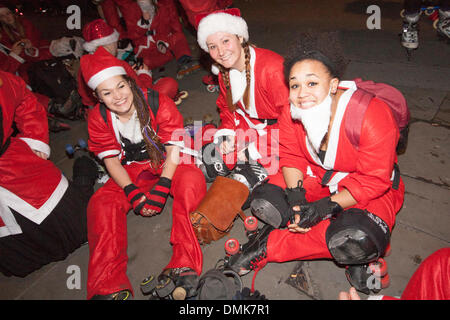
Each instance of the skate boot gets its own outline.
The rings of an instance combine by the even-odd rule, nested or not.
[[[450,10],[446,11],[439,10],[439,20],[437,24],[437,30],[438,34],[441,38],[445,40],[450,41]]]
[[[420,13],[416,13],[412,14],[405,14],[404,18],[403,23],[401,38],[401,45],[407,49],[417,49],[419,44],[418,33],[418,22],[420,17]]]
[[[179,63],[176,77],[177,79],[181,79],[185,76],[193,73],[199,70],[201,67],[200,63],[190,57],[187,57],[183,59],[179,59],[182,61]]]
[[[131,292],[128,290],[121,290],[121,291],[107,295],[95,295],[89,300],[131,300],[132,298]]]
[[[274,229],[271,225],[266,225],[262,228],[261,228],[255,236],[250,238],[248,242],[241,247],[238,253],[227,257],[226,267],[233,270],[241,276],[242,276],[248,273],[252,270],[259,271],[259,269],[263,268],[267,262],[266,260],[267,256],[267,240],[270,233]]]
[[[195,271],[188,267],[179,268],[175,269],[176,277],[175,281],[176,287],[173,292],[172,296],[174,300],[184,300],[193,297],[197,295],[197,290],[199,281],[199,277]]]
[[[141,290],[144,295],[150,294],[150,300],[182,300],[196,295],[199,277],[193,270],[187,267],[181,268],[173,268],[165,269],[156,279],[153,275],[148,277],[141,282]]]

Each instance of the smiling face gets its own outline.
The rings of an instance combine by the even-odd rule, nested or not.
[[[321,103],[327,97],[330,92],[335,94],[339,81],[337,78],[332,78],[328,70],[322,62],[308,59],[297,62],[291,69],[289,77],[289,96],[290,102],[300,109],[309,109]]]
[[[116,75],[104,81],[97,86],[96,91],[98,97],[106,106],[110,110],[116,114],[121,118],[129,119],[135,110],[133,102],[133,93],[131,89],[130,85],[126,79],[121,75]]]
[[[242,46],[243,38],[230,33],[222,32],[216,32],[216,33],[209,35],[206,40],[206,43],[208,47],[209,53],[213,60],[220,64],[224,67],[228,69],[232,68],[240,71],[244,70],[245,66],[245,57],[244,50]]]

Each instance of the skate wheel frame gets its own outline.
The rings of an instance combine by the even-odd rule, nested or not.
[[[233,255],[239,252],[240,248],[238,240],[234,238],[230,238],[232,239],[228,239],[225,243],[225,250],[228,255]]]

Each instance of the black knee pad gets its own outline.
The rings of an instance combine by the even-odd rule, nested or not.
[[[252,192],[251,197],[251,202],[250,206],[252,214],[266,223],[271,225],[276,228],[283,227],[286,225],[289,220],[289,207],[284,190],[278,186],[268,183],[263,183],[255,188]]]
[[[380,218],[371,213],[366,210],[352,208],[342,212],[332,219],[326,233],[326,243],[331,254],[338,264],[347,265],[363,264],[371,262],[383,255],[390,240],[390,232],[387,224]]]

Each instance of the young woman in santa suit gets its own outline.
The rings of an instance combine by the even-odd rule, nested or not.
[[[367,292],[368,265],[384,255],[389,244],[393,225],[404,200],[404,185],[395,166],[397,162],[396,147],[399,137],[399,129],[390,108],[382,101],[376,98],[371,99],[363,118],[358,148],[354,146],[347,136],[345,125],[348,115],[345,111],[356,89],[354,81],[340,81],[344,72],[346,63],[336,34],[324,34],[302,35],[296,46],[292,47],[285,62],[286,80],[289,84],[291,107],[283,112],[280,118],[280,172],[268,179],[268,183],[261,185],[253,191],[252,212],[267,224],[257,237],[244,246],[245,250],[231,258],[230,266],[242,274],[262,267],[268,262],[279,262],[295,260],[333,259],[339,264],[347,267],[348,278],[358,290]]]
[[[127,252],[126,215],[130,209],[146,218],[162,212],[169,194],[173,195],[171,243],[173,248],[172,258],[158,279],[164,283],[172,282],[176,286],[185,288],[188,296],[193,294],[202,268],[202,253],[189,218],[189,213],[195,209],[206,192],[206,185],[202,172],[194,165],[180,159],[180,150],[182,146],[179,139],[183,136],[183,119],[172,100],[163,94],[159,94],[159,107],[155,115],[148,104],[147,89],[141,90],[115,57],[97,51],[93,54],[82,56],[81,67],[84,79],[100,101],[88,115],[89,148],[99,159],[103,160],[111,179],[95,193],[88,205],[88,237],[90,252],[87,287],[87,299],[126,299],[132,292],[132,286],[126,274],[128,257]]]
[[[197,39],[201,48],[208,53],[215,62],[213,66],[213,72],[218,73],[220,91],[217,103],[220,113],[221,125],[218,130],[206,128],[200,133],[203,143],[214,141],[217,145],[217,149],[225,160],[228,169],[232,168],[237,160],[245,162],[256,162],[263,166],[270,175],[278,171],[277,153],[278,149],[278,119],[283,109],[288,109],[288,89],[284,81],[283,66],[283,58],[276,53],[266,49],[256,47],[248,43],[249,37],[247,24],[240,14],[239,9],[234,8],[211,13],[205,16],[197,15]],[[213,168],[218,166],[206,166],[211,177],[227,174],[227,170],[220,172],[214,172]]]

